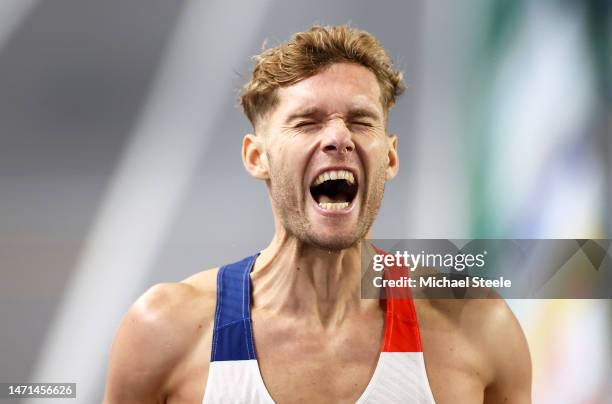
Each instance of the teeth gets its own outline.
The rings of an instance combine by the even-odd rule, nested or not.
[[[326,203],[320,202],[319,205],[322,208],[328,210],[336,210],[343,209],[349,206],[349,202],[331,203]]]
[[[329,180],[344,179],[352,185],[355,181],[353,174],[349,171],[345,170],[332,170],[321,174],[317,177],[313,183],[313,186],[316,186],[324,182]]]

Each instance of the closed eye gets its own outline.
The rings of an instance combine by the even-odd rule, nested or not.
[[[355,122],[351,122],[351,123],[352,126],[356,126],[362,128],[370,128],[374,126],[371,123],[362,121],[353,121]]]
[[[302,122],[298,122],[293,128],[299,131],[310,132],[317,129],[319,126],[318,122],[312,121],[304,121]]]
[[[298,128],[301,127],[305,127],[310,125],[314,125],[316,123],[312,121],[303,121],[305,122],[300,122],[295,125],[294,127]]]

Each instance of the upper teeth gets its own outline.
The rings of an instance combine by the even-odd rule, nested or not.
[[[327,171],[319,175],[314,181],[313,186],[316,186],[326,181],[331,180],[343,179],[349,182],[350,184],[354,184],[354,178],[353,174],[349,171],[345,170],[334,170],[330,171]]]

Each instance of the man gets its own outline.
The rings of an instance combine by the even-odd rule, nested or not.
[[[120,325],[111,351],[105,403],[216,403],[257,402],[352,403],[356,402],[521,403],[530,403],[530,358],[522,330],[503,300],[390,300],[362,299],[360,293],[362,240],[367,239],[383,196],[384,185],[398,172],[397,138],[387,133],[388,112],[403,89],[401,74],[394,70],[384,49],[370,34],[347,27],[313,27],[276,48],[267,50],[258,57],[251,81],[246,85],[240,101],[255,130],[243,138],[242,157],[247,173],[267,184],[275,221],[275,235],[266,249],[235,264],[202,272],[179,283],[155,285],[132,306]]]

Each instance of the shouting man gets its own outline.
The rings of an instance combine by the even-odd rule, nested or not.
[[[295,34],[290,41],[261,53],[240,100],[254,130],[243,139],[242,158],[247,172],[267,185],[275,222],[275,235],[265,250],[236,263],[199,273],[179,283],[155,285],[130,308],[119,328],[111,351],[105,403],[434,403],[530,403],[531,369],[527,345],[518,323],[503,300],[361,299],[361,252],[381,203],[385,184],[398,173],[397,136],[386,133],[389,111],[403,90],[402,78],[377,40],[368,33],[345,26],[329,27],[314,26],[308,31]]]

